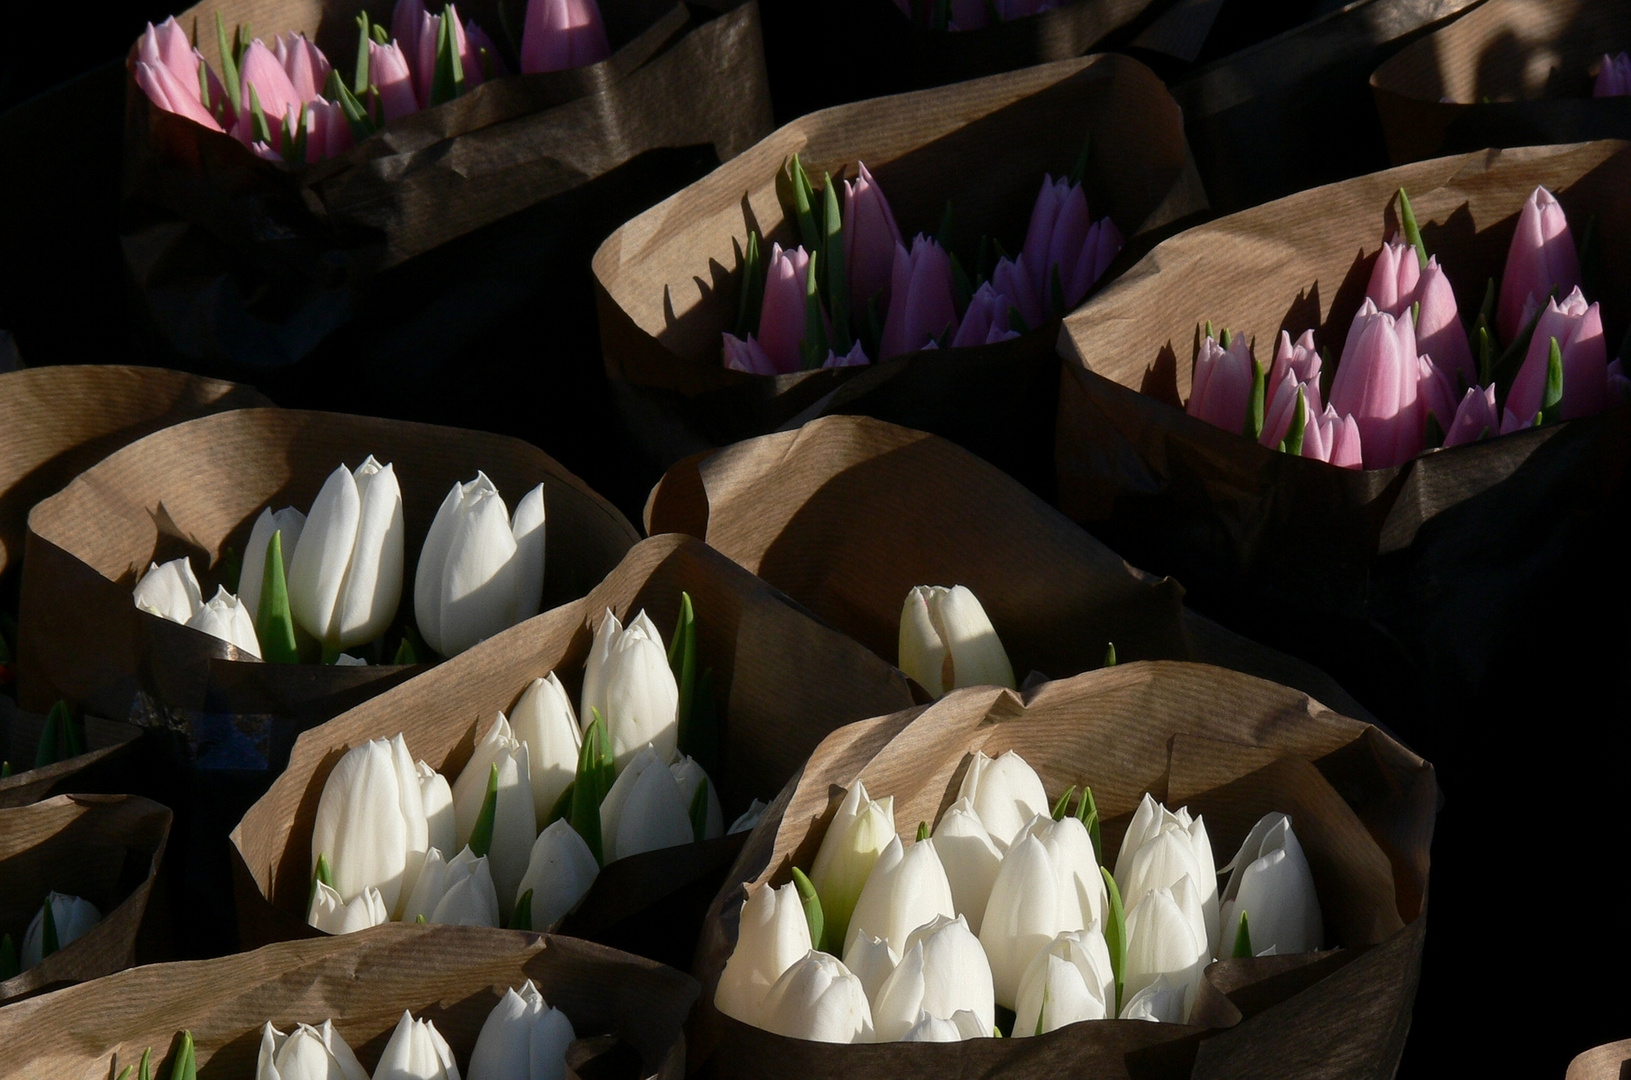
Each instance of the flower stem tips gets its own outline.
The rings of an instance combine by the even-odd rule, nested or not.
[[[496,762],[490,766],[485,796],[468,843],[473,854],[479,858],[487,855],[491,848],[496,817],[499,781],[499,770]]]
[[[606,725],[597,708],[591,707],[592,722],[584,733],[577,769],[572,786],[570,823],[582,838],[600,865],[605,864],[600,815],[600,807],[611,787],[614,777],[614,763],[606,732]]]
[[[1419,268],[1423,270],[1427,268],[1429,256],[1422,238],[1419,227],[1406,191],[1401,187],[1398,192],[1400,224],[1406,241],[1414,250],[1417,256]]]
[[[1247,911],[1241,910],[1238,929],[1231,955],[1235,959],[1250,958],[1254,955],[1252,950],[1248,924]]]
[[[262,659],[267,662],[291,664],[299,662],[293,619],[291,615],[282,552],[281,530],[274,531],[267,545],[262,586],[256,618],[256,635],[261,647]]]
[[[825,950],[827,944],[824,940],[825,920],[820,899],[814,886],[803,870],[795,866],[792,871],[793,880],[806,918],[813,948]]]
[[[319,882],[332,888],[334,883],[332,867],[326,852],[319,854],[315,865],[309,890],[307,911],[309,915],[316,896],[317,886]]]
[[[41,768],[84,754],[87,749],[83,732],[64,701],[59,700],[49,712],[38,743],[33,768]]]
[[[1117,1016],[1123,1003],[1127,949],[1126,922],[1121,896],[1113,875],[1101,865],[1100,869],[1106,888],[1109,905],[1109,915],[1105,929],[1105,935],[1115,980]]]

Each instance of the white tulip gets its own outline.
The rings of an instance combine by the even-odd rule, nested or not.
[[[1315,951],[1324,945],[1322,915],[1309,864],[1287,816],[1281,812],[1265,815],[1254,827],[1229,867],[1230,875],[1222,898],[1220,947],[1230,951],[1237,935],[1240,912],[1245,912],[1253,955],[1263,955],[1270,950],[1281,955]]]
[[[530,929],[544,931],[577,908],[596,880],[600,867],[586,842],[565,819],[557,819],[541,832],[532,847],[526,872],[519,885],[518,897],[530,889],[533,895],[530,901]]]
[[[950,1017],[959,1010],[972,1011],[980,1021],[980,1030],[989,1032],[995,1024],[992,974],[985,952],[961,916],[954,919],[940,916],[910,933],[902,958],[871,1001],[876,1041],[896,1041],[904,1038],[925,1011],[936,1017]]]
[[[1202,972],[1210,961],[1199,896],[1190,878],[1185,877],[1170,888],[1157,888],[1147,893],[1126,915],[1127,949],[1123,975],[1124,993],[1131,998],[1153,981],[1157,975],[1166,974],[1175,988],[1183,993],[1185,1018],[1194,1004]]]
[[[1065,925],[1079,911],[1073,898],[1062,894],[1052,857],[1043,842],[1035,836],[1023,835],[1007,853],[991,892],[979,935],[992,967],[997,1004],[1015,1009],[1021,981],[1033,958],[1061,932],[1079,927]]]
[[[1217,934],[1219,903],[1215,862],[1203,818],[1191,816],[1185,807],[1172,812],[1146,792],[1137,809],[1118,853],[1114,875],[1126,910],[1130,910],[1149,888],[1170,886],[1187,873],[1201,898],[1202,911],[1208,930],[1208,951],[1214,957],[1220,948]],[[1156,853],[1143,850],[1171,832],[1178,836],[1162,841]],[[1186,861],[1178,850],[1178,839],[1187,845],[1190,860]]]
[[[333,666],[340,667],[365,667],[369,665],[366,660],[362,658],[353,656],[342,652],[337,655],[333,662]]]
[[[378,888],[388,912],[398,914],[415,882],[430,844],[418,772],[400,733],[393,739],[376,739],[348,751],[331,771],[319,800],[312,840],[313,870],[320,855],[327,855],[335,891],[348,903],[370,886]]]
[[[994,685],[1014,689],[1015,681],[1010,661],[980,601],[963,585],[948,588],[940,586],[916,586],[907,594],[900,622],[898,652],[901,670],[937,699],[955,688],[983,685]]]
[[[1097,924],[1085,929],[1062,933],[1032,959],[1021,979],[1013,1034],[1017,1037],[1041,1034],[1081,1021],[1115,1017],[1115,982],[1108,947]]]
[[[698,789],[703,781],[707,781],[707,803],[703,839],[711,839],[724,835],[723,817],[717,793],[717,787],[695,759],[685,755],[681,755],[669,766],[680,788],[682,798],[689,811]]]
[[[768,993],[760,1026],[785,1037],[832,1043],[858,1043],[873,1041],[873,1028],[869,1004],[859,980],[834,956],[811,950],[785,971]]]
[[[876,801],[870,798],[862,781],[858,778],[847,791],[824,835],[809,874],[822,905],[827,937],[834,943],[849,940],[848,931],[855,905],[879,855],[896,837],[892,795]]]
[[[521,500],[513,520],[495,484],[479,470],[475,481],[454,484],[438,510],[421,551],[414,584],[415,616],[420,632],[431,648],[444,656],[452,656],[538,613],[541,600],[544,556],[544,504],[541,484]]]
[[[292,1034],[286,1035],[267,1022],[263,1029],[256,1067],[256,1080],[369,1080],[368,1074],[343,1038],[326,1019],[320,1027],[301,1023]]]
[[[581,726],[586,729],[591,722],[595,711],[605,718],[605,678],[606,668],[614,643],[620,639],[623,631],[623,624],[608,607],[594,633],[581,688],[579,719]]]
[[[992,1037],[992,1028],[981,1029],[979,1019],[971,1010],[959,1010],[949,1018],[934,1017],[926,1012],[921,1014],[917,1022],[900,1041],[907,1042],[954,1042],[983,1037]]]
[[[1156,978],[1137,993],[1131,996],[1123,1007],[1120,1018],[1128,1020],[1135,1019],[1169,1023],[1183,1023],[1185,1019],[1184,987],[1174,985],[1165,974],[1158,974]]]
[[[252,617],[243,604],[222,586],[214,597],[200,608],[185,625],[227,642],[257,660],[261,659],[261,652]]]
[[[905,846],[896,836],[878,857],[856,903],[845,938],[846,956],[862,929],[881,936],[904,955],[904,946],[912,931],[939,916],[954,917],[955,913],[950,883],[931,838]]]
[[[569,698],[552,670],[545,678],[533,680],[523,692],[509,718],[514,737],[527,745],[536,824],[540,828],[564,791],[574,780],[582,739],[578,721]]]
[[[134,591],[134,603],[138,609],[185,626],[203,605],[201,590],[187,558],[183,557],[160,565],[153,563],[137,584]]]
[[[462,1080],[450,1046],[429,1020],[415,1021],[406,1009],[383,1052],[373,1075],[373,1080]]]
[[[308,924],[319,930],[332,935],[348,934],[381,925],[390,920],[390,914],[378,889],[370,886],[349,901],[344,901],[338,892],[320,880],[316,885],[308,918]]]
[[[471,1055],[469,1068],[465,1080],[562,1080],[566,1074],[565,1053],[576,1036],[569,1018],[557,1008],[550,1008],[529,979],[518,991],[510,988],[489,1015],[483,1026]]]
[[[873,935],[861,928],[853,944],[844,957],[845,964],[861,982],[869,1002],[876,1001],[880,990],[900,961],[900,954],[883,938]]]
[[[445,862],[439,850],[433,848],[427,857],[424,868],[403,912],[402,922],[415,922],[421,915],[427,923],[438,924],[499,927],[501,911],[488,857],[477,857],[466,845],[451,862]]]
[[[767,804],[758,798],[754,798],[748,809],[733,822],[727,831],[727,835],[732,835],[743,832],[750,832],[757,826],[767,808]]]
[[[93,904],[80,897],[51,891],[29,924],[24,935],[20,957],[21,970],[27,970],[39,964],[43,958],[45,905],[49,903],[56,931],[58,949],[64,949],[83,936],[101,920],[101,914]]]
[[[597,633],[586,670],[580,722],[587,726],[597,711],[606,726],[617,770],[622,771],[638,751],[649,743],[656,747],[659,757],[666,763],[676,755],[678,686],[669,663],[661,634],[643,610],[623,629],[608,610]]]
[[[673,772],[660,762],[656,748],[648,746],[635,755],[614,782],[600,808],[603,856],[607,863],[648,851],[692,843],[694,838],[688,803]]]
[[[965,798],[956,801],[942,816],[934,831],[936,848],[950,880],[956,912],[966,919],[972,932],[978,935],[988,899],[1002,861],[1002,853],[982,823],[970,800]]]
[[[457,846],[457,832],[452,790],[446,778],[422,760],[416,762],[416,772],[420,782],[422,805],[427,823],[428,846],[442,851],[455,850]]]
[[[493,766],[498,767],[498,785],[493,833],[488,853],[492,875],[502,909],[508,910],[516,901],[518,884],[525,873],[537,832],[535,808],[532,799],[529,748],[514,737],[507,721],[501,712],[455,781],[452,787],[458,845],[468,845],[481,811]]]
[[[1051,810],[1041,779],[1019,754],[1011,750],[994,759],[977,750],[964,776],[958,792],[959,799],[968,799],[980,820],[999,847],[1005,850],[1014,843],[1029,823],[1038,815],[1050,815]]]
[[[286,507],[275,512],[268,507],[263,509],[257,518],[246,546],[241,567],[238,595],[252,618],[258,618],[259,605],[264,583],[266,553],[273,533],[281,533],[280,546],[286,584],[295,552],[307,516],[294,507]]]
[[[1069,814],[1056,822],[1048,815],[1039,815],[1027,826],[1026,833],[1042,841],[1048,851],[1058,882],[1060,893],[1060,931],[1072,931],[1095,924],[1104,925],[1109,919],[1109,897],[1090,836],[1084,823]]]
[[[778,889],[764,883],[749,887],[740,911],[737,943],[721,973],[714,1000],[719,1011],[750,1025],[761,1026],[768,993],[785,971],[813,949],[808,924],[795,884],[790,883]]]
[[[400,489],[392,465],[381,466],[371,455],[352,474],[342,465],[328,478],[312,506],[291,562],[287,584],[293,621],[327,646],[342,650],[378,639],[396,616],[402,589],[405,527]]]

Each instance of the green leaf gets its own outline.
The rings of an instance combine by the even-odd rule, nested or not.
[[[472,831],[468,844],[473,854],[479,857],[487,855],[491,847],[495,822],[499,775],[497,762],[491,765],[484,800]]]
[[[545,827],[557,820],[569,818],[576,782],[574,778],[564,789],[550,809],[543,823]]]
[[[263,568],[262,586],[256,617],[256,632],[264,661],[271,663],[294,664],[299,662],[297,643],[289,602],[281,544],[281,530],[275,530],[268,543]]]
[[[150,1046],[145,1048],[139,1064],[138,1073],[140,1080],[152,1080],[151,1065],[152,1049]]]
[[[1253,377],[1248,399],[1242,433],[1255,441],[1261,437],[1264,421],[1266,382],[1266,373],[1263,366],[1253,356],[1252,361]]]
[[[59,754],[59,747],[65,740],[64,725],[68,722],[69,716],[66,702],[59,700],[49,712],[38,744],[33,768],[42,768],[62,760]]]
[[[583,839],[600,864],[604,865],[603,847],[600,826],[600,806],[611,784],[613,764],[605,733],[607,728],[597,709],[591,708],[591,723],[584,733],[576,774],[573,782],[570,823]]]
[[[1062,820],[1068,812],[1071,801],[1075,795],[1077,788],[1073,785],[1063,793],[1053,806],[1051,812],[1052,819],[1056,821]]]
[[[9,933],[0,937],[0,982],[7,981],[20,973],[20,967],[18,953],[14,940]]]
[[[367,12],[363,10],[356,18],[359,34],[352,91],[358,97],[366,94],[370,84],[370,24]]]
[[[1427,266],[1429,255],[1422,238],[1419,227],[1406,191],[1402,186],[1398,192],[1401,227],[1407,242],[1415,249],[1420,269],[1425,270]]]
[[[1477,365],[1479,384],[1488,387],[1492,378],[1492,368],[1494,360],[1494,339],[1489,327],[1481,323],[1474,331],[1473,340],[1473,353]]]
[[[1209,318],[1204,323],[1204,327],[1201,332],[1202,338],[1211,338],[1215,340],[1215,336],[1213,328],[1213,324]]]
[[[170,1080],[196,1080],[197,1070],[194,1041],[190,1031],[183,1030],[180,1034],[180,1044],[172,1060],[172,1067],[170,1073]]]
[[[393,664],[399,666],[409,666],[419,663],[417,653],[410,638],[405,635],[400,642],[393,659]]]
[[[1537,324],[1547,305],[1543,302],[1495,363],[1491,376],[1497,387],[1498,408],[1505,409],[1507,395],[1527,353]],[[1556,293],[1555,287],[1552,296]]]
[[[1070,175],[1070,184],[1074,187],[1082,184],[1084,180],[1086,171],[1089,163],[1092,140],[1091,130],[1084,135],[1083,144],[1075,165]]]
[[[1420,325],[1420,301],[1413,301],[1411,309],[1412,323],[1413,328]]]
[[[1230,331],[1225,327],[1219,332],[1217,340],[1220,346],[1225,349],[1228,349],[1232,341],[1232,337]],[[1209,337],[1210,335],[1210,322],[1208,322]]]
[[[1286,436],[1281,443],[1281,450],[1294,456],[1301,456],[1306,428],[1306,402],[1303,394],[1298,392],[1293,417]]]
[[[931,834],[927,821],[920,821],[919,825],[916,832],[916,842],[921,842],[930,838]]]
[[[1029,328],[1020,311],[1016,306],[1011,306],[1009,310],[1009,327],[1012,331],[1022,334],[1029,332]]]
[[[1561,417],[1561,404],[1563,393],[1563,370],[1559,340],[1553,336],[1550,341],[1546,380],[1541,401],[1540,424],[1556,423]]]
[[[776,186],[779,199],[787,217],[796,223],[801,244],[811,254],[819,250],[821,234],[816,218],[812,187],[798,155],[795,154],[786,161],[778,175]]]
[[[239,108],[241,101],[241,81],[235,53],[225,30],[219,9],[215,15],[218,50],[221,58],[224,87],[233,98],[231,104],[234,109]]]
[[[425,915],[422,913],[418,913],[415,918],[415,925],[426,925],[426,920]]]
[[[1046,980],[1044,980],[1042,1001],[1039,1007],[1036,1027],[1033,1036],[1041,1036],[1044,1032],[1045,1015],[1048,1002],[1048,993]]]
[[[0,780],[11,777],[12,771],[9,760],[0,761]]]
[[[63,755],[63,761],[86,753],[87,749],[83,727],[83,718],[75,718],[71,712],[67,712],[62,728],[65,736],[65,751]],[[66,702],[62,706],[67,710]]]
[[[41,958],[49,957],[59,950],[59,937],[54,914],[54,907],[48,895],[42,907],[42,919],[43,925]]]
[[[826,945],[824,941],[825,923],[823,910],[817,891],[803,870],[795,866],[792,870],[792,877],[805,914],[810,933],[812,947],[818,950],[824,950]]]
[[[331,71],[326,88],[326,96],[340,105],[355,142],[360,142],[372,135],[376,129],[367,111],[350,89],[345,86],[337,71]],[[366,85],[361,92],[366,95]]]
[[[678,745],[681,752],[694,756],[692,749],[693,733],[691,729],[691,719],[696,679],[697,660],[696,629],[693,602],[687,592],[682,591],[675,627],[670,639],[667,658],[678,689],[677,717]]]
[[[326,852],[319,853],[314,869],[308,893],[307,915],[309,919],[315,900],[318,882],[333,888],[333,878],[331,865]]]
[[[736,336],[744,339],[750,334],[757,334],[763,299],[766,271],[763,260],[763,251],[760,236],[756,229],[749,232],[745,253],[738,249],[738,260],[741,276],[740,298],[736,328]]]
[[[713,774],[718,767],[719,719],[713,693],[712,668],[704,668],[698,680],[692,706],[691,721],[692,735],[690,741],[692,748],[688,753],[700,763],[705,771]]]
[[[699,843],[705,839],[707,830],[709,782],[708,777],[703,775],[693,793],[689,808],[689,813],[694,841]]]
[[[457,32],[451,7],[446,7],[438,23],[435,66],[432,84],[431,101],[432,106],[452,101],[464,92],[465,77],[461,58],[457,43]]]
[[[824,212],[823,222],[824,240],[822,247],[824,271],[823,289],[832,323],[832,350],[842,355],[848,353],[853,342],[850,331],[848,307],[848,286],[841,215],[835,185],[830,174],[824,174],[823,204]]]
[[[973,287],[960,261],[956,255],[952,254],[949,258],[952,273],[954,297],[955,303],[959,309],[966,309],[973,292]]]
[[[533,895],[533,890],[529,888],[522,893],[518,898],[507,925],[509,929],[532,930],[531,906]]]
[[[1101,667],[1107,667],[1116,666],[1118,662],[1116,648],[1113,641],[1107,643]]]
[[[1102,863],[1102,844],[1099,814],[1091,788],[1084,784],[1081,801],[1078,805],[1077,815],[1087,829],[1095,854],[1095,858]]]
[[[1119,890],[1112,875],[1101,866],[1101,874],[1105,882],[1110,908],[1105,935],[1114,975],[1116,991],[1116,1015],[1119,1016],[1123,1001],[1127,942],[1126,938],[1125,915]]]
[[[813,251],[809,255],[806,280],[805,332],[801,344],[804,368],[808,370],[818,368],[825,362],[829,350],[819,293],[820,268],[823,264],[817,252]]]
[[[945,205],[941,220],[934,238],[936,243],[942,248],[949,251],[951,246],[951,236],[953,224],[953,204],[948,200]]]
[[[1241,910],[1237,932],[1230,957],[1236,959],[1251,958],[1255,955],[1251,945],[1247,914],[1245,910]]]
[[[261,142],[271,146],[272,140],[268,122],[260,104],[256,88],[251,83],[249,87],[253,126],[253,137],[255,141]]]
[[[374,41],[383,47],[391,45],[391,38],[389,33],[384,26],[377,23],[372,26],[372,34]]]
[[[1474,325],[1481,324],[1485,326],[1493,326],[1495,321],[1498,302],[1498,293],[1495,279],[1491,277],[1486,280],[1486,290]]]
[[[134,1065],[126,1065],[119,1073],[116,1080],[128,1080],[134,1069]]]

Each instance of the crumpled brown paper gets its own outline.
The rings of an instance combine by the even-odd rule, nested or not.
[[[125,771],[131,767],[141,729],[133,725],[87,716],[82,718],[87,752],[43,767],[32,767],[47,717],[20,710],[10,698],[0,694],[0,759],[10,763],[12,775],[0,779],[0,807],[22,806],[65,791],[107,791],[126,786]]]

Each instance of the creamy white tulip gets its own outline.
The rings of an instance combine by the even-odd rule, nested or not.
[[[558,1009],[549,1006],[529,979],[518,991],[510,988],[485,1021],[473,1050],[465,1080],[561,1080],[565,1075],[565,1056],[567,1049],[576,1036],[569,1019]]]
[[[586,663],[580,698],[579,723],[586,730],[596,711],[605,719],[605,671],[614,643],[622,637],[623,625],[616,615],[607,607],[596,629]]]
[[[293,559],[307,516],[294,507],[286,507],[275,512],[268,507],[263,509],[257,518],[246,546],[241,567],[238,594],[250,616],[258,619],[259,605],[264,583],[266,552],[273,533],[281,533],[280,544],[284,575],[287,582]]]
[[[845,965],[861,982],[869,1002],[876,1001],[879,992],[900,961],[900,954],[884,939],[868,932],[865,927],[860,927],[854,942],[844,956]]]
[[[980,820],[999,847],[1006,850],[1037,815],[1049,815],[1051,810],[1041,779],[1019,754],[1011,750],[994,759],[977,750],[964,776],[958,792],[959,799],[968,799]]]
[[[483,805],[492,766],[497,763],[500,756],[519,748],[520,744],[503,712],[499,712],[474,745],[470,758],[453,782],[452,787],[456,827],[456,840],[458,847],[467,843]]]
[[[916,586],[907,595],[900,620],[898,654],[901,669],[937,698],[957,688],[982,685],[1016,687],[1011,663],[981,603],[965,585],[948,588],[940,586]]]
[[[319,1027],[301,1023],[293,1033],[286,1035],[268,1022],[263,1029],[256,1070],[256,1080],[370,1080],[367,1071],[363,1069],[352,1050],[328,1020]]]
[[[402,922],[415,922],[421,915],[427,923],[440,924],[499,927],[501,914],[500,904],[487,857],[477,857],[467,845],[452,861],[444,861],[439,849],[432,849],[402,915]]]
[[[1120,1019],[1139,1019],[1157,1022],[1174,1023],[1185,1023],[1185,1004],[1183,987],[1175,985],[1162,973],[1137,993],[1130,996],[1121,1011]]]
[[[530,752],[527,746],[515,738],[506,718],[501,712],[474,749],[470,760],[455,780],[452,788],[458,845],[468,845],[484,801],[493,766],[498,767],[498,785],[493,832],[488,857],[501,908],[508,910],[515,902],[519,883],[526,870],[537,831],[530,776]]]
[[[334,889],[319,880],[314,890],[311,910],[308,917],[308,924],[325,933],[336,935],[352,933],[383,924],[390,920],[390,914],[378,889],[369,887],[346,903]]]
[[[519,885],[518,898],[530,889],[533,893],[530,903],[530,929],[544,931],[577,908],[596,880],[600,867],[587,844],[565,819],[557,819],[541,832],[532,847],[526,872]]]
[[[1209,960],[1209,956],[1199,897],[1190,879],[1185,877],[1171,888],[1157,888],[1147,893],[1126,915],[1127,949],[1123,978],[1124,994],[1130,998],[1151,983],[1157,975],[1164,974],[1184,994],[1184,1017],[1193,1006],[1202,973]]]
[[[536,824],[540,828],[562,794],[574,779],[583,738],[570,699],[552,670],[545,678],[533,680],[523,692],[508,718],[515,738],[527,745]]]
[[[913,931],[939,916],[955,917],[950,883],[931,838],[906,846],[896,836],[878,857],[855,905],[845,940],[846,956],[861,928],[885,938],[899,952]]]
[[[327,778],[318,804],[312,842],[313,871],[318,857],[327,854],[335,890],[346,903],[371,886],[378,889],[389,912],[398,913],[415,881],[430,845],[418,771],[400,734],[393,739],[376,739],[345,753]]]
[[[664,762],[671,761],[676,754],[678,689],[660,633],[642,610],[627,627],[609,637],[606,654],[595,671],[586,673],[586,688],[580,722],[591,723],[593,705],[606,724],[617,770],[622,771],[637,752],[648,744],[653,745]],[[591,651],[591,662],[599,657],[598,649]],[[595,685],[591,696],[589,676],[593,675]]]
[[[717,787],[695,759],[685,755],[681,755],[669,766],[680,788],[682,799],[689,811],[698,789],[703,781],[707,781],[707,806],[703,839],[711,839],[724,835],[724,826],[722,812],[717,794]]]
[[[1038,837],[1025,835],[1007,852],[991,892],[979,936],[991,963],[997,1004],[1015,1009],[1020,985],[1028,965],[1061,931],[1077,928],[1063,925],[1077,911],[1074,900],[1062,894],[1052,859],[1045,845]]]
[[[965,918],[972,932],[978,935],[989,896],[1002,862],[1002,853],[982,823],[970,799],[963,798],[956,801],[942,816],[934,831],[935,845],[950,882],[957,913]]]
[[[758,798],[754,798],[748,809],[731,823],[726,835],[732,835],[742,832],[749,832],[757,826],[767,808],[767,804]]]
[[[450,1047],[430,1020],[415,1021],[406,1009],[383,1052],[371,1080],[461,1080],[459,1070]]]
[[[601,807],[602,849],[607,863],[649,851],[693,843],[694,837],[688,802],[674,773],[660,761],[657,750],[649,745],[636,755],[614,782]]]
[[[1187,872],[1201,899],[1203,916],[1208,929],[1208,951],[1215,956],[1220,946],[1217,931],[1219,906],[1216,866],[1203,818],[1191,816],[1185,807],[1172,812],[1146,792],[1125,835],[1116,863],[1115,877],[1127,911],[1152,887],[1169,887]],[[1176,849],[1178,843],[1169,836],[1154,853],[1143,850],[1173,832],[1188,846],[1190,861],[1186,862]]]
[[[876,1041],[899,1041],[915,1026],[922,1011],[938,1017],[949,1017],[959,1010],[970,1010],[979,1018],[981,1030],[988,1031],[995,1025],[992,973],[983,948],[962,917],[950,918],[940,916],[910,933],[902,959],[881,986],[871,1005]]]
[[[41,962],[44,942],[44,925],[45,903],[50,905],[56,929],[58,948],[64,949],[83,936],[101,920],[101,914],[92,903],[80,897],[51,891],[27,927],[20,952],[20,968],[27,971]]]
[[[379,637],[395,617],[402,591],[405,529],[400,489],[392,465],[381,466],[371,455],[353,473],[340,466],[328,478],[312,506],[291,563],[287,583],[292,617],[304,630],[331,648],[344,649],[370,642]]]
[[[1229,867],[1230,873],[1221,908],[1220,948],[1228,952],[1237,937],[1240,912],[1245,911],[1254,956],[1270,951],[1282,955],[1319,950],[1323,944],[1323,919],[1309,864],[1286,814],[1271,812],[1256,824]]]
[[[854,907],[879,855],[896,837],[892,795],[875,801],[868,796],[864,783],[858,778],[847,791],[825,833],[809,874],[822,905],[827,935],[834,942],[851,940],[850,929]]]
[[[153,563],[137,584],[134,591],[134,602],[137,609],[183,625],[189,622],[203,605],[201,589],[186,557],[160,565]]]
[[[784,1036],[822,1042],[841,1043],[869,1042],[873,1040],[873,1028],[869,1004],[859,980],[834,956],[811,950],[785,971],[769,992],[759,1026]]]
[[[261,652],[252,617],[236,596],[228,592],[221,586],[214,597],[199,608],[186,625],[224,641],[236,647],[239,651],[259,660]]]
[[[422,760],[416,762],[416,772],[420,782],[422,805],[427,824],[428,845],[441,851],[457,850],[457,830],[451,787],[446,778]]]
[[[983,1037],[992,1037],[992,1028],[980,1028],[980,1020],[971,1010],[959,1010],[949,1018],[936,1017],[925,1012],[920,1015],[917,1022],[900,1041],[907,1042],[954,1042]]]
[[[1041,1034],[1076,1022],[1114,1017],[1116,1009],[1114,976],[1107,944],[1096,924],[1088,928],[1060,934],[1032,959],[1021,979],[1013,1034],[1017,1037]]]
[[[1071,931],[1095,924],[1104,925],[1109,919],[1109,899],[1090,835],[1082,822],[1069,814],[1057,822],[1047,815],[1039,815],[1027,826],[1026,833],[1042,841],[1049,854],[1057,878],[1061,901],[1059,915],[1061,931]]]
[[[737,943],[722,972],[715,994],[715,1005],[721,1012],[750,1025],[763,1026],[764,1011],[769,992],[784,972],[813,949],[808,924],[795,884],[790,883],[777,889],[763,883],[749,887],[740,911]]]

